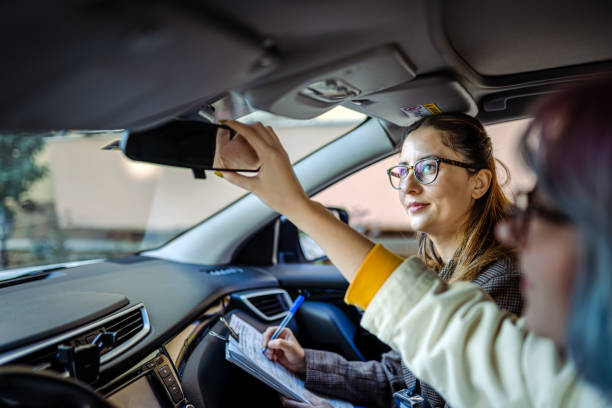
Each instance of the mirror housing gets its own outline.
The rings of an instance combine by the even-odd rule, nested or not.
[[[279,263],[313,263],[325,261],[327,256],[314,240],[300,230],[292,223],[281,215],[277,258]],[[349,220],[349,213],[344,209],[336,207],[327,207],[327,209],[343,222],[348,224]]]
[[[324,261],[327,257],[320,248],[318,253],[312,254],[303,247],[302,242],[304,238],[311,239],[304,234],[291,222],[283,216],[279,216],[269,223],[248,239],[237,249],[232,258],[231,263],[236,264],[245,264],[261,266],[271,266],[277,264],[286,264],[309,263]],[[331,208],[335,215],[344,222],[348,223],[349,217],[347,212],[340,208]]]
[[[194,120],[174,120],[154,128],[142,131],[125,131],[120,140],[103,148],[111,150],[120,150],[131,160],[170,166],[188,168],[192,169],[196,178],[205,178],[205,170],[213,170],[251,172],[257,172],[259,168],[259,161],[256,154],[248,144],[241,136],[237,137],[234,131],[227,126]],[[232,162],[228,163],[221,158],[220,153],[227,150],[231,152]]]

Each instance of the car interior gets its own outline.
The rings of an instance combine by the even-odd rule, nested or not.
[[[178,1],[63,0],[54,2],[4,2],[0,5],[1,51],[0,137],[58,130],[120,131],[137,132],[157,128],[173,120],[187,119],[216,124],[219,119],[238,119],[258,110],[292,120],[313,120],[340,106],[365,118],[343,134],[294,161],[294,169],[307,194],[311,196],[366,167],[398,152],[406,128],[421,116],[443,112],[466,112],[488,125],[529,117],[529,109],[539,97],[556,92],[571,84],[612,72],[612,2],[527,1],[499,2],[468,0],[315,2]],[[359,326],[362,311],[343,302],[348,283],[334,266],[308,256],[298,229],[251,194],[245,194],[161,243],[116,257],[39,265],[0,271],[0,406],[133,407],[173,407],[280,406],[278,393],[225,359],[225,340],[230,335],[224,321],[236,314],[260,330],[279,323],[298,294],[307,298],[289,325],[304,347],[334,351],[351,360],[376,360],[389,348]],[[205,194],[211,171],[194,174]],[[174,201],[190,200],[188,193],[176,191]],[[333,209],[347,221],[343,209]]]

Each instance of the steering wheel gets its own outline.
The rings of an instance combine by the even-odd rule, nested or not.
[[[70,378],[65,378],[54,372],[48,371],[36,371],[29,367],[23,366],[2,366],[0,370],[0,406],[36,408],[64,407],[69,408],[115,408],[106,401],[89,386]]]

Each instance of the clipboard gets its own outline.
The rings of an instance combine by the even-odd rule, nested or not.
[[[286,397],[305,403],[310,404],[308,397],[310,391],[306,391],[303,380],[278,363],[270,360],[261,353],[263,336],[257,329],[235,314],[231,318],[229,325],[235,332],[236,336],[229,336],[226,341],[225,352],[225,359],[234,364]],[[334,408],[353,408],[352,404],[342,400],[326,399]]]

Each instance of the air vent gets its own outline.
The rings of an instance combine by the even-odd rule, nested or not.
[[[205,269],[200,270],[207,273],[212,276],[220,276],[236,274],[245,272],[242,268],[237,267],[227,267],[227,268]]]
[[[117,318],[104,325],[104,331],[117,333],[116,336],[116,344],[113,348],[114,350],[131,339],[143,330],[144,325],[143,316],[140,309],[138,309]],[[104,349],[101,354],[105,355],[109,350]],[[101,328],[99,331],[103,331]]]
[[[0,355],[0,365],[10,362],[39,367],[48,367],[52,364],[58,345],[63,344],[81,345],[91,343],[100,332],[116,332],[116,342],[115,346],[102,349],[100,361],[103,364],[123,353],[147,335],[150,330],[149,320],[144,305],[139,304],[90,324],[63,334],[38,343],[5,353]]]
[[[156,259],[154,258],[144,256],[134,255],[132,256],[127,256],[127,257],[111,259],[107,260],[107,262],[121,264],[131,264],[152,261]]]
[[[292,302],[287,292],[281,289],[268,289],[270,290],[252,291],[246,293],[240,294],[240,299],[256,314],[261,318],[267,321],[272,321],[282,318],[287,314]]]

